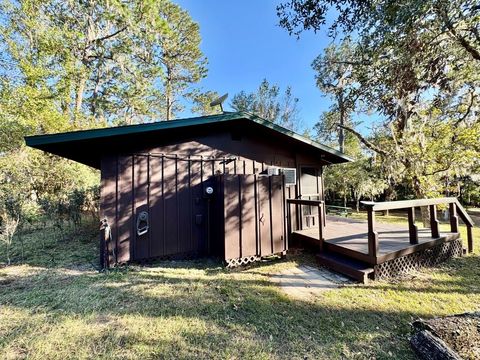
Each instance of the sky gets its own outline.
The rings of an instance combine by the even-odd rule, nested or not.
[[[202,39],[201,48],[208,60],[208,75],[200,84],[204,90],[216,91],[220,94],[229,93],[229,98],[226,102],[225,111],[232,110],[228,105],[234,94],[243,90],[248,93],[256,90],[264,77],[271,83],[279,85],[282,92],[289,84],[292,88],[293,93],[299,100],[300,115],[303,125],[312,129],[322,112],[328,109],[330,103],[328,98],[323,97],[315,85],[315,74],[311,67],[312,62],[330,42],[326,35],[326,30],[320,33],[304,32],[298,41],[295,36],[290,36],[286,30],[278,26],[278,18],[276,14],[276,6],[282,1],[278,0],[243,0],[239,1],[213,0],[173,0],[188,11],[193,20],[199,24]]]

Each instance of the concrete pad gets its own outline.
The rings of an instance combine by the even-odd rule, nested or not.
[[[306,300],[310,300],[315,297],[321,295],[324,291],[336,289],[350,282],[350,280],[343,276],[332,272],[324,268],[320,268],[320,269],[305,265],[301,265],[296,267],[284,270],[271,276],[271,281],[276,283],[287,295],[297,299]]]

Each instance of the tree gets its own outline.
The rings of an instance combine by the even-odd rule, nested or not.
[[[338,2],[302,0],[293,0],[280,5],[278,9],[281,24],[291,33],[298,35],[305,29],[317,30],[326,24],[326,13],[332,8],[336,9],[338,16],[330,27],[330,36],[335,37],[342,31],[344,36],[356,34],[354,61],[346,60],[353,67],[354,85],[360,91],[360,100],[367,111],[375,112],[379,119],[371,134],[366,136],[357,131],[354,126],[336,125],[352,133],[368,148],[377,153],[383,169],[396,183],[406,182],[417,198],[436,196],[443,191],[441,178],[447,175],[459,176],[469,170],[478,160],[479,145],[476,140],[480,135],[478,91],[479,80],[477,51],[480,47],[480,40],[478,36],[480,7],[469,1],[422,1],[412,0],[400,4],[395,1],[366,2],[349,0]]]
[[[203,116],[208,115],[219,114],[221,109],[217,106],[213,107],[209,105],[215,100],[219,98],[219,94],[214,91],[207,91],[203,92],[201,91],[197,91],[191,95],[195,106],[192,107],[192,111],[199,114]]]
[[[177,104],[181,97],[189,95],[192,86],[206,74],[206,61],[199,48],[200,38],[198,26],[183,9],[167,0],[124,2],[100,0],[73,1],[41,0],[18,1],[0,0],[0,211],[8,203],[16,201],[26,208],[42,203],[60,204],[73,201],[70,195],[77,190],[77,194],[99,183],[99,173],[90,168],[58,157],[25,147],[23,137],[27,135],[53,133],[118,124],[131,124],[151,121],[160,117],[171,118],[179,108]],[[18,226],[22,227],[23,219],[21,215]],[[71,212],[77,221],[79,215]]]
[[[288,0],[276,7],[281,26],[291,34],[299,36],[302,31],[307,30],[318,31],[327,24],[327,13],[334,10],[337,17],[329,25],[329,35],[335,37],[340,34],[348,34],[356,32],[362,40],[379,41],[394,43],[401,39],[395,35],[410,33],[414,31],[423,32],[433,41],[427,43],[427,48],[431,51],[439,47],[449,48],[453,47],[462,49],[469,59],[480,61],[480,52],[479,21],[480,7],[476,1],[464,0],[407,0],[400,3],[394,0],[369,1],[359,0],[342,0],[338,1],[324,0]],[[426,56],[430,61],[435,60]]]
[[[160,38],[161,48],[158,58],[163,68],[163,85],[165,93],[166,108],[165,113],[165,119],[170,120],[176,111],[183,109],[178,101],[179,96],[184,95],[185,91],[191,84],[196,83],[206,76],[207,71],[206,66],[207,62],[200,49],[200,40],[199,25],[192,21],[188,13],[180,8],[176,5],[168,2],[161,9],[168,24],[169,31]]]
[[[287,87],[281,96],[279,85],[271,84],[264,78],[256,92],[248,93],[242,91],[234,96],[231,102],[231,106],[237,111],[247,111],[291,130],[298,131],[301,126],[298,115],[299,111],[298,106],[298,98],[294,97],[291,87]]]
[[[129,123],[150,121],[162,114],[165,119],[170,119],[179,108],[178,97],[186,95],[186,89],[206,75],[206,61],[199,48],[200,38],[198,26],[183,9],[167,0],[159,1],[144,0],[136,2],[96,1],[74,1],[38,0],[16,3],[6,0],[1,3],[0,35],[3,53],[0,62],[0,73],[11,75],[3,78],[4,85],[12,89],[31,88],[37,92],[27,95],[36,99],[50,99],[58,113],[68,118],[74,127],[91,127],[93,123]]]
[[[351,157],[355,159],[355,161],[343,164],[327,166],[325,170],[325,183],[327,196],[332,200],[339,196],[343,199],[343,206],[347,206],[347,200],[351,200],[355,201],[357,213],[359,210],[360,200],[365,197],[373,201],[375,197],[384,193],[388,186],[388,182],[384,177],[379,166],[375,162],[371,152],[365,151],[361,148],[360,143],[356,137],[347,132],[345,142],[345,152]]]
[[[317,85],[321,92],[333,98],[334,102],[330,108],[330,112],[322,114],[324,118],[321,124],[324,126],[323,132],[337,133],[339,148],[341,152],[345,152],[345,141],[344,126],[351,126],[351,114],[354,110],[355,104],[358,97],[354,76],[352,74],[353,69],[354,53],[350,41],[346,40],[340,46],[332,45],[326,48],[323,54],[318,56],[312,63],[312,67],[316,73],[315,77]]]

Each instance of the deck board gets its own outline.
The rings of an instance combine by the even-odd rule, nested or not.
[[[324,235],[325,241],[363,254],[368,254],[368,245],[367,222],[365,221],[351,219],[332,216],[327,216],[326,225],[324,229]],[[409,237],[408,224],[398,224],[376,223],[376,229],[379,234],[379,256],[403,250],[412,246],[409,242]],[[440,232],[439,238],[432,238],[430,229],[426,228],[419,229],[418,228],[418,235],[419,244],[429,243],[437,239],[446,238],[458,238],[458,233],[446,232]],[[302,235],[318,241],[318,228],[310,228],[294,232],[297,234]]]

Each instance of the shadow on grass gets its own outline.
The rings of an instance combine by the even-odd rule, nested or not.
[[[228,349],[237,349],[240,343],[245,342],[265,355],[272,353],[280,357],[297,356],[328,357],[337,358],[341,356],[346,347],[361,352],[365,358],[391,350],[407,358],[411,355],[407,345],[395,350],[392,345],[392,329],[402,318],[404,325],[400,332],[404,335],[409,332],[408,323],[412,314],[400,311],[393,312],[375,311],[369,309],[333,308],[317,303],[289,299],[274,286],[263,273],[251,274],[247,271],[231,272],[223,269],[215,264],[178,262],[161,264],[162,268],[144,267],[114,271],[104,274],[89,272],[70,274],[58,268],[27,276],[13,277],[12,281],[0,286],[0,305],[28,311],[31,315],[40,312],[49,314],[50,320],[60,325],[64,317],[77,318],[90,317],[94,323],[100,318],[110,321],[130,316],[151,321],[167,321],[181,318],[184,324],[200,322],[207,327],[207,334],[198,329],[183,328],[189,335],[182,334],[183,346],[195,351],[206,352],[205,357],[225,354]],[[124,329],[123,346],[135,346],[135,335]],[[12,334],[4,334],[3,347],[15,340],[15,328]],[[170,348],[166,342],[163,347]],[[179,334],[170,334],[173,338]]]
[[[375,307],[365,303],[354,305],[355,296],[376,297],[372,303],[386,290],[401,293],[404,298],[427,294],[452,294],[479,295],[480,257],[472,256],[453,260],[439,268],[450,278],[432,278],[415,286],[406,281],[372,284],[366,287],[350,288],[337,302],[291,300],[267,279],[283,261],[263,263],[227,271],[219,261],[207,260],[158,262],[145,266],[132,266],[99,273],[87,266],[83,268],[77,254],[95,257],[95,243],[75,243],[63,242],[56,249],[62,257],[54,265],[32,250],[33,258],[26,264],[44,267],[32,273],[9,274],[0,279],[0,306],[25,315],[25,321],[8,325],[10,320],[6,317],[1,331],[0,350],[15,346],[21,334],[31,332],[23,343],[51,342],[50,337],[57,336],[61,347],[70,348],[74,358],[88,346],[103,347],[106,357],[115,357],[119,350],[137,352],[139,348],[145,348],[150,357],[167,357],[200,357],[207,358],[220,357],[339,358],[343,357],[372,358],[390,357],[389,352],[396,358],[413,358],[408,345],[409,323],[413,317],[430,315],[427,311],[423,312],[405,307]],[[311,263],[311,256],[298,257],[298,263]],[[39,323],[30,326],[31,330],[25,328],[39,316]],[[79,330],[68,326],[73,320]]]

